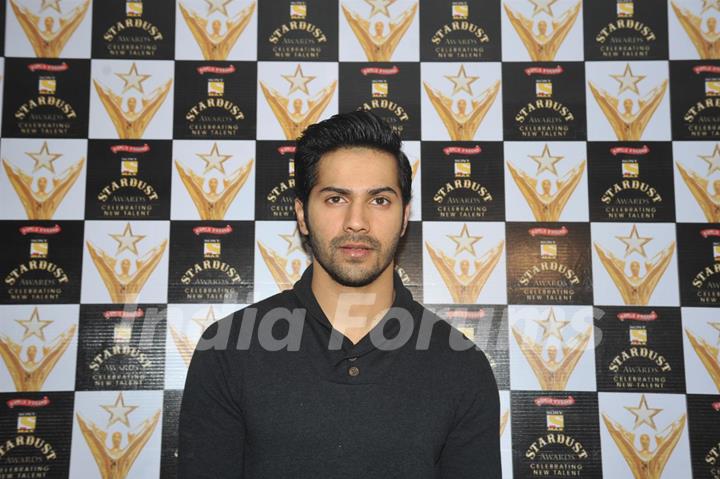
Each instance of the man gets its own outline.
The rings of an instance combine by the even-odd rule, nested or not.
[[[501,477],[499,442],[499,397],[492,370],[483,352],[451,326],[415,301],[394,270],[394,258],[399,240],[406,230],[410,209],[411,169],[398,137],[385,122],[369,112],[341,114],[307,128],[298,142],[295,159],[296,196],[295,207],[298,226],[314,258],[294,287],[218,321],[206,329],[193,356],[187,376],[179,423],[179,478],[345,478],[472,479]]]

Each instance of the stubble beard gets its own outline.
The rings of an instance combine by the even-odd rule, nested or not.
[[[313,260],[318,262],[334,281],[343,286],[350,287],[362,287],[372,283],[382,274],[393,261],[399,244],[400,234],[396,234],[392,241],[385,249],[377,239],[367,235],[358,235],[346,234],[333,238],[328,245],[323,244],[313,233],[313,229],[310,224],[309,218],[305,218],[308,231],[307,240],[313,255]],[[364,260],[341,262],[342,253],[339,248],[345,243],[362,243],[371,247],[374,260]]]

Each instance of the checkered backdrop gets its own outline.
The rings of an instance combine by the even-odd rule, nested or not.
[[[720,477],[720,361],[718,354],[720,323],[714,308],[720,300],[720,61],[720,5],[717,0],[501,0],[470,1],[366,0],[319,1],[237,0],[8,0],[2,3],[2,133],[0,295],[0,477],[109,477],[105,460],[115,456],[128,477],[175,477],[177,417],[188,362],[200,333],[214,320],[290,286],[307,266],[293,218],[294,140],[305,126],[339,111],[372,109],[402,134],[413,169],[412,220],[398,255],[397,270],[415,296],[475,341],[490,357],[501,392],[503,477]]]

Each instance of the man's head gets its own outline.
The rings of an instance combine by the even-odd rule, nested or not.
[[[356,111],[351,113],[340,114],[308,127],[298,141],[295,157],[295,208],[300,232],[306,236],[316,264],[323,268],[337,282],[346,286],[363,286],[371,283],[392,265],[400,237],[404,234],[409,216],[412,170],[407,158],[401,149],[401,139],[383,120],[368,112]]]

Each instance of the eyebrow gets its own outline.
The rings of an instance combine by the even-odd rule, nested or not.
[[[373,188],[366,190],[369,195],[373,196],[382,193],[387,192],[391,193],[396,196],[398,196],[398,193],[392,187],[388,186],[383,186],[381,187]],[[319,190],[319,193],[328,192],[334,192],[340,194],[347,195],[351,195],[352,191],[348,189],[344,188],[337,187],[331,186],[326,186]]]

